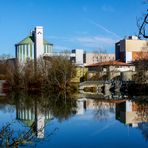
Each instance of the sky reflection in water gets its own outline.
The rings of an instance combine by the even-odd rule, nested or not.
[[[95,148],[99,147],[103,148],[108,147],[133,147],[137,148],[144,147],[148,147],[148,105],[145,103],[133,102],[129,100],[120,100],[116,101],[112,100],[101,100],[87,99],[83,98],[76,100],[71,99],[65,100],[60,97],[56,98],[52,96],[51,98],[47,97],[39,96],[41,97],[23,96],[23,95],[16,98],[10,101],[9,99],[3,100],[1,98],[0,107],[0,127],[8,122],[13,122],[12,128],[14,129],[16,136],[18,131],[19,132],[29,129],[34,123],[34,130],[37,137],[32,145],[27,145],[24,147],[31,147],[36,145],[36,147],[45,147],[60,148],[58,147],[66,148],[70,147],[74,148],[79,147],[91,148],[91,147]]]

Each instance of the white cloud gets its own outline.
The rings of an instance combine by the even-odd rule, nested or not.
[[[55,49],[59,51],[64,50],[68,50],[69,48],[65,46],[59,45],[55,45],[54,48]]]
[[[108,47],[115,45],[113,44],[117,41],[111,38],[98,36],[92,36],[86,37],[88,36],[85,37],[79,37],[75,38],[76,42],[78,42],[78,43],[83,45],[84,46],[92,47],[96,47],[105,46],[103,47],[107,46],[105,47],[110,46]]]
[[[83,35],[80,35],[76,36],[68,37],[52,36],[48,37],[51,38],[55,40],[57,44],[58,45],[54,44],[54,50],[58,50],[56,51],[62,50],[74,48],[84,48],[88,49],[86,48],[92,49],[101,47],[99,48],[110,48],[110,47],[112,48],[117,40],[113,38],[109,37],[102,36],[96,35],[97,36]]]

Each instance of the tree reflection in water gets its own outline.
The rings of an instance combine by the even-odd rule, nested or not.
[[[148,105],[144,102],[135,101],[124,99],[118,100],[120,99],[107,99],[109,100],[101,99],[89,99],[83,98],[75,99],[75,97],[64,92],[53,92],[55,93],[44,94],[32,95],[28,95],[24,93],[12,94],[11,98],[12,98],[10,102],[16,106],[16,121],[5,125],[0,130],[0,142],[3,147],[17,147],[21,145],[35,144],[44,140],[50,140],[52,135],[56,133],[59,127],[52,126],[50,130],[47,130],[51,124],[53,119],[56,119],[61,122],[70,118],[76,114],[81,115],[85,114],[85,110],[92,110],[93,115],[96,120],[101,121],[107,120],[111,117],[115,115],[116,119],[125,124],[130,126],[139,128],[147,141],[148,139]],[[20,132],[18,133],[15,127],[18,123],[25,128],[20,127]]]
[[[55,127],[50,133],[47,133],[45,138],[45,133],[44,129],[45,129],[47,124],[54,118],[58,119],[60,121],[65,120],[69,118],[76,113],[76,102],[74,98],[64,92],[59,92],[61,93],[56,93],[48,95],[42,95],[44,94],[38,95],[28,95],[24,93],[13,94],[12,97],[13,102],[16,106],[16,120],[23,124],[22,125],[26,127],[26,130],[21,132],[22,133],[15,133],[13,127],[15,123],[9,123],[3,126],[0,131],[0,138],[1,146],[6,147],[17,147],[20,145],[35,143],[46,139],[47,141],[47,137],[49,138],[55,133],[58,128],[59,127]]]
[[[96,100],[95,99],[96,109],[95,114],[94,114],[96,119],[99,120],[106,120],[110,118],[111,114],[111,113],[115,113],[115,103],[109,102],[108,100],[108,102],[101,100],[100,101]]]
[[[137,110],[138,110],[137,115],[140,119],[141,117],[141,123],[139,123],[139,126],[138,126],[141,131],[142,134],[146,141],[148,141],[148,102],[144,101],[140,102],[135,102],[138,104],[137,107],[138,105]]]

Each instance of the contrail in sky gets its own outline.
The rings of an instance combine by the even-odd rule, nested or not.
[[[110,30],[103,26],[98,23],[97,23],[94,21],[89,19],[89,21],[92,25],[93,24],[106,32],[113,35],[118,38],[121,38],[119,35],[114,32],[110,31]]]

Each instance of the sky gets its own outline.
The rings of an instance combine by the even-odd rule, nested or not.
[[[141,17],[146,11],[147,6],[143,4],[143,0],[0,0],[0,26],[1,30],[0,41],[0,54],[9,54],[13,56],[15,55],[15,44],[25,38],[35,26],[44,26],[44,38],[50,42],[54,44],[54,52],[57,52],[65,50],[69,50],[77,48],[82,48],[88,52],[91,52],[99,50],[105,50],[109,53],[114,53],[114,43],[122,39],[126,36],[132,35],[136,35],[138,33],[137,22],[137,18]]]

